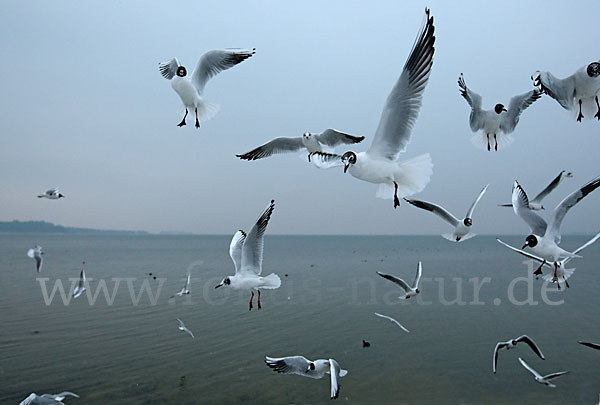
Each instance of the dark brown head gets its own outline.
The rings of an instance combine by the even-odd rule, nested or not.
[[[177,76],[181,77],[185,77],[187,75],[187,71],[185,67],[183,66],[179,66],[176,72]]]
[[[470,218],[465,218],[463,222],[465,226],[469,227],[472,226],[472,219]]]
[[[593,78],[596,77],[600,76],[600,62],[594,62],[590,64],[589,64],[587,68],[587,72],[588,76]]]
[[[503,104],[496,104],[494,109],[497,114],[501,114],[502,112],[506,112],[507,110],[504,106]]]
[[[349,151],[343,154],[341,160],[344,164],[344,174],[348,170],[349,166],[356,163],[357,159],[357,157],[355,153],[351,151]]]
[[[536,246],[538,243],[537,237],[534,235],[530,235],[526,237],[526,243],[522,246],[522,250],[523,249],[528,246],[532,248]]]

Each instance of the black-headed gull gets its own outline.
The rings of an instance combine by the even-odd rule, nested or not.
[[[341,156],[335,154],[316,152],[313,156],[316,166],[324,168],[344,165],[344,172],[349,172],[354,178],[380,185],[375,196],[382,198],[394,198],[394,209],[400,205],[399,198],[422,191],[429,182],[433,165],[429,154],[424,154],[403,162],[397,160],[400,153],[404,152],[411,139],[411,133],[420,109],[425,88],[429,78],[433,61],[435,38],[433,20],[427,8],[425,19],[401,74],[388,96],[374,138],[367,152],[348,151]]]
[[[332,359],[320,359],[313,361],[309,360],[302,356],[292,356],[281,358],[274,358],[266,356],[265,363],[276,372],[286,374],[294,374],[312,378],[319,379],[328,374],[331,376],[331,399],[338,398],[341,385],[339,379],[347,374],[349,371],[341,369],[336,360]]]
[[[35,247],[28,250],[27,255],[29,257],[35,259],[36,265],[36,269],[38,273],[41,271],[43,263],[43,254],[42,247],[38,245],[35,246]]]
[[[565,170],[563,170],[549,184],[537,195],[531,200],[529,200],[529,204],[528,208],[532,210],[541,210],[545,209],[542,203],[542,200],[559,185],[563,178],[572,178],[573,176],[571,172],[565,173]],[[505,207],[512,207],[512,203],[510,204],[505,204],[499,205]]]
[[[493,372],[496,373],[497,364],[498,358],[498,353],[500,349],[506,348],[507,350],[514,349],[519,342],[524,342],[543,360],[545,359],[541,351],[534,341],[526,335],[519,336],[520,337],[503,342],[498,342],[495,347],[493,357]]]
[[[561,248],[557,245],[561,242],[561,236],[560,227],[566,213],[583,198],[600,186],[600,177],[597,177],[579,189],[564,198],[554,210],[551,224],[549,227],[545,220],[536,213],[528,208],[529,204],[527,196],[522,187],[515,181],[513,186],[512,199],[513,209],[516,214],[528,224],[531,230],[531,234],[526,237],[526,242],[521,249],[529,247],[532,253],[547,261],[555,262],[553,281],[558,282],[558,277],[557,273],[558,267],[557,263],[560,258],[575,257],[576,255]]]
[[[49,190],[48,190],[43,194],[38,195],[37,197],[40,198],[45,198],[53,200],[64,198],[66,197],[61,193],[60,193],[58,188],[54,188]]]
[[[249,302],[249,310],[252,310],[253,306],[254,290],[258,290],[258,309],[261,309],[260,294],[260,289],[276,289],[280,287],[281,281],[278,275],[273,273],[261,278],[264,241],[264,234],[272,213],[275,206],[274,200],[271,200],[270,204],[267,208],[261,215],[248,234],[241,230],[237,231],[234,235],[230,244],[229,252],[235,267],[235,274],[224,278],[215,288],[226,286],[235,289],[246,289],[251,290],[251,298]]]
[[[556,262],[548,261],[530,253],[509,245],[498,238],[496,238],[498,242],[512,250],[524,256],[541,263],[540,267],[533,273],[537,276],[542,274],[542,267],[545,265],[552,269],[557,268],[556,272],[557,280],[554,280],[554,275],[548,274],[542,276],[543,279],[550,282],[555,282],[560,286],[561,281],[565,283],[566,287],[569,287],[568,278],[574,273],[575,269],[573,268],[565,268],[566,264],[582,250],[594,243],[600,238],[600,232],[594,236],[594,237],[572,252],[573,256],[569,256]]]
[[[419,208],[429,211],[445,220],[455,228],[453,233],[442,234],[442,237],[450,241],[457,242],[464,241],[476,235],[474,233],[470,233],[473,222],[472,219],[472,215],[475,207],[486,191],[489,185],[488,183],[481,191],[470,207],[465,217],[461,220],[459,220],[453,215],[442,207],[438,205],[424,201],[405,199],[409,203]]]
[[[319,134],[305,132],[302,137],[278,137],[246,153],[237,155],[240,159],[251,160],[255,160],[268,157],[274,154],[290,152],[306,149],[308,153],[308,161],[311,162],[311,156],[317,152],[323,152],[323,145],[333,147],[342,144],[352,144],[359,143],[364,140],[364,136],[357,137],[332,129],[328,129]]]
[[[185,108],[185,114],[182,120],[178,125],[179,127],[186,125],[186,118],[190,109],[195,112],[195,124],[196,128],[200,128],[200,121],[205,121],[213,117],[218,111],[218,106],[209,102],[202,97],[205,86],[209,79],[222,71],[230,68],[240,63],[254,55],[255,49],[250,50],[234,49],[227,49],[225,50],[215,50],[209,51],[202,55],[191,75],[187,76],[187,69],[179,63],[177,59],[173,58],[170,62],[159,65],[159,69],[162,76],[171,81],[171,86],[181,99]]]
[[[171,298],[175,297],[176,296],[181,297],[181,296],[190,294],[190,287],[191,275],[192,274],[188,273],[184,287],[177,293],[173,296]]]
[[[397,277],[393,275],[385,274],[378,271],[376,273],[380,276],[398,285],[405,291],[405,295],[398,298],[403,299],[408,299],[420,293],[419,284],[422,274],[422,266],[421,261],[419,261],[417,267],[415,278],[412,286],[408,285],[404,280]]]
[[[521,357],[518,358],[523,367],[530,371],[534,375],[535,379],[538,383],[544,384],[550,387],[556,387],[554,384],[550,383],[550,380],[565,374],[569,373],[569,371],[565,371],[553,373],[543,376],[541,375],[524,361]]]
[[[531,76],[535,86],[539,86],[542,92],[547,94],[554,99],[565,109],[570,111],[574,111],[578,110],[577,121],[581,122],[584,117],[582,109],[591,111],[596,110],[594,117],[600,120],[600,105],[598,97],[600,92],[600,61],[589,64],[580,68],[573,74],[563,79],[559,79],[549,72],[543,72],[537,71]]]
[[[176,318],[179,323],[178,329],[187,333],[193,338],[195,338],[194,334],[186,327],[183,321],[182,321],[178,318]]]
[[[65,405],[62,401],[67,396],[72,396],[78,398],[80,397],[76,394],[71,392],[62,392],[58,394],[44,394],[40,396],[34,393],[30,394],[26,399],[22,401],[19,405],[45,405],[60,404]]]
[[[79,297],[86,289],[85,285],[86,281],[85,275],[85,271],[82,267],[82,269],[80,273],[80,278],[77,285],[74,289],[73,294],[73,298],[75,299]],[[85,262],[83,262],[83,265],[85,265]]]
[[[600,344],[589,342],[582,341],[578,341],[578,343],[589,347],[598,350],[600,350]]]
[[[407,333],[410,333],[410,331],[406,328],[399,322],[393,318],[389,316],[383,315],[375,312],[374,314],[377,316],[390,321],[395,324]]]
[[[494,143],[494,150],[497,151],[499,145],[506,146],[512,143],[513,139],[510,134],[514,131],[519,121],[520,114],[534,102],[541,97],[541,92],[537,89],[515,96],[510,99],[508,109],[502,104],[496,104],[493,110],[483,110],[481,106],[483,102],[481,96],[468,88],[461,73],[458,82],[461,94],[471,107],[471,111],[469,121],[472,132],[476,132],[481,130],[481,134],[473,137],[471,141],[476,146],[487,145],[487,150],[491,151],[491,141],[490,137],[493,137]]]

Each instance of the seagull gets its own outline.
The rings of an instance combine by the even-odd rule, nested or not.
[[[249,304],[249,310],[252,310],[253,306],[254,290],[258,290],[258,309],[261,310],[260,293],[260,289],[276,289],[280,287],[281,281],[278,275],[272,273],[265,277],[261,277],[264,242],[264,234],[274,208],[274,200],[271,200],[270,204],[262,214],[248,234],[241,230],[237,231],[234,235],[230,244],[230,248],[229,252],[235,267],[235,275],[226,277],[216,287],[227,286],[236,289],[247,289],[251,290],[251,298]]]
[[[569,256],[556,262],[550,262],[532,254],[512,246],[504,242],[498,238],[495,239],[503,245],[524,256],[537,261],[543,264],[533,273],[537,276],[542,274],[541,269],[544,265],[553,268],[556,263],[557,270],[556,274],[558,279],[556,281],[559,286],[561,281],[565,283],[566,287],[569,288],[569,285],[567,279],[572,275],[575,270],[566,268],[565,266],[574,256]],[[573,251],[573,255],[577,255],[582,250],[594,243],[600,238],[600,232],[583,245]],[[554,277],[549,274],[542,277],[545,281],[552,282]]]
[[[409,203],[419,208],[429,211],[445,220],[446,221],[455,228],[453,233],[449,233],[441,235],[447,240],[459,242],[469,239],[475,235],[474,233],[470,233],[472,224],[472,215],[475,207],[486,191],[489,185],[488,183],[481,191],[474,202],[472,204],[466,214],[465,218],[459,221],[456,217],[439,205],[419,200],[412,200],[404,198]]]
[[[589,347],[598,350],[600,350],[600,344],[588,342],[580,341],[578,341],[578,343]]]
[[[53,200],[56,200],[61,198],[65,198],[65,196],[64,195],[60,193],[58,188],[54,188],[49,190],[48,190],[43,194],[38,195],[37,197],[40,198],[45,198]]]
[[[550,387],[557,387],[553,384],[548,381],[559,376],[569,373],[569,371],[565,371],[553,373],[549,374],[545,376],[541,376],[537,371],[532,368],[520,357],[518,359],[523,366],[534,375],[536,381],[542,384],[544,384]]]
[[[506,145],[512,143],[513,139],[510,135],[515,129],[520,117],[521,113],[537,100],[541,97],[541,91],[537,89],[512,97],[507,110],[503,104],[496,104],[493,110],[484,110],[481,108],[482,102],[482,97],[467,87],[462,72],[458,80],[461,94],[471,107],[470,119],[469,120],[472,132],[482,131],[481,137],[475,135],[471,140],[474,145],[487,144],[487,150],[491,151],[491,145],[490,136],[493,135],[494,143],[494,151],[498,150],[499,143]]]
[[[364,136],[357,137],[332,129],[328,129],[319,134],[305,132],[302,137],[278,137],[244,154],[235,155],[241,159],[250,160],[255,160],[268,157],[273,154],[291,152],[306,149],[308,153],[308,161],[311,162],[311,156],[316,152],[323,152],[323,145],[333,147],[342,144],[352,144],[359,143],[364,140]]]
[[[82,269],[80,273],[80,278],[78,284],[75,288],[73,292],[73,297],[74,299],[79,297],[86,289],[85,284],[86,280],[85,279],[85,272],[83,268]],[[83,265],[85,265],[85,262],[83,262]]]
[[[558,246],[561,240],[561,236],[560,227],[564,217],[570,208],[571,208],[600,185],[600,176],[589,182],[580,189],[565,197],[554,210],[552,221],[550,226],[538,214],[527,208],[529,204],[526,193],[517,181],[514,182],[512,196],[513,211],[531,227],[531,234],[526,237],[526,242],[521,249],[530,248],[532,253],[540,257],[544,260],[554,262],[554,273],[553,282],[557,282],[558,259],[565,257],[577,257],[576,255],[563,249]],[[557,283],[559,289],[561,285]]]
[[[191,332],[179,318],[176,318],[179,323],[178,329],[187,333],[193,338],[195,338],[194,334]]]
[[[203,99],[204,88],[208,80],[222,71],[230,68],[242,62],[255,54],[255,49],[250,50],[234,49],[227,49],[225,50],[212,50],[204,53],[198,62],[191,76],[187,76],[187,69],[179,63],[176,58],[171,59],[168,63],[160,64],[159,69],[162,76],[171,81],[171,85],[174,91],[180,96],[185,108],[185,114],[178,126],[181,127],[186,125],[186,120],[189,110],[195,111],[195,124],[196,128],[200,127],[200,121],[206,121],[213,117],[218,111],[218,106]]]
[[[417,266],[417,270],[415,278],[412,287],[408,285],[405,281],[393,275],[384,274],[377,271],[376,273],[380,276],[398,285],[407,293],[403,296],[399,297],[399,299],[408,299],[420,293],[420,289],[418,287],[422,274],[422,265],[420,260]]]
[[[589,64],[580,68],[573,74],[563,79],[559,79],[549,72],[544,72],[536,71],[531,77],[534,83],[534,86],[538,86],[543,93],[547,94],[554,99],[566,110],[573,111],[578,107],[577,121],[580,122],[584,117],[582,111],[582,107],[593,112],[594,102],[598,112],[593,116],[600,121],[600,104],[598,98],[600,90],[600,61]]]
[[[531,210],[541,210],[545,209],[541,201],[551,192],[556,188],[561,181],[562,181],[563,177],[572,178],[573,176],[571,172],[565,173],[565,169],[558,174],[560,175],[556,176],[549,185],[545,188],[533,199],[529,201],[529,206],[527,207]],[[499,205],[505,207],[513,207],[512,203],[510,204],[505,204]]]
[[[399,198],[422,191],[429,182],[433,165],[429,154],[424,154],[406,161],[397,161],[398,156],[405,151],[411,139],[411,132],[419,112],[425,88],[429,78],[433,61],[435,37],[433,19],[430,15],[430,10],[426,9],[425,21],[419,33],[400,76],[388,96],[375,134],[369,149],[365,152],[348,151],[341,156],[329,153],[317,152],[312,155],[318,168],[327,168],[341,166],[355,178],[380,185],[375,196],[382,198],[394,198],[394,209],[400,205]]]
[[[28,250],[27,255],[29,257],[35,259],[36,263],[36,268],[38,273],[42,270],[43,260],[42,255],[44,254],[42,250],[42,246],[36,245],[35,247]]]
[[[379,317],[386,319],[394,323],[407,333],[409,333],[411,332],[407,329],[401,324],[398,321],[391,317],[377,313],[375,312],[374,314]]]
[[[331,399],[338,398],[341,385],[339,378],[344,377],[349,372],[341,368],[335,359],[320,359],[313,361],[309,360],[302,356],[292,356],[281,358],[274,358],[265,356],[265,363],[276,372],[286,374],[295,374],[316,379],[320,379],[328,373],[331,377]]]
[[[191,275],[192,274],[188,273],[186,282],[183,288],[177,293],[173,296],[170,298],[172,298],[176,296],[182,297],[181,296],[190,294],[190,281]]]
[[[516,347],[517,343],[524,342],[543,360],[545,359],[541,351],[532,339],[530,339],[527,335],[523,335],[517,338],[509,340],[505,342],[498,342],[494,349],[493,362],[493,372],[496,373],[496,369],[498,358],[498,353],[500,349],[506,348],[507,350],[512,349]]]
[[[62,392],[58,394],[44,394],[40,396],[34,393],[30,394],[26,399],[22,401],[19,405],[40,405],[63,404],[62,400],[67,396],[72,396],[78,398],[80,397],[76,394],[71,392]]]

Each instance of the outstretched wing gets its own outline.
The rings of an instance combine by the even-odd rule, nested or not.
[[[378,271],[376,273],[382,277],[388,280],[393,282],[398,285],[406,291],[410,291],[410,288],[405,281],[399,278],[392,275],[382,273]],[[418,277],[418,272],[417,275]]]
[[[467,212],[466,217],[467,218],[472,218],[472,215],[476,205],[477,205],[480,200],[485,193],[487,189],[489,186],[489,184],[483,188],[475,200],[472,204]]]
[[[226,70],[242,62],[255,54],[255,49],[250,50],[232,49],[225,50],[214,50],[206,52],[199,60],[194,71],[191,76],[191,80],[200,95],[201,95],[208,80],[222,71]]]
[[[264,242],[264,234],[272,213],[275,206],[274,200],[271,200],[270,204],[264,212],[260,216],[255,224],[247,235],[242,247],[241,266],[241,272],[252,272],[260,276],[262,270],[262,266]]]
[[[450,224],[455,227],[459,224],[459,220],[449,212],[442,207],[438,205],[431,203],[419,200],[412,200],[404,198],[404,200],[413,205],[417,207],[431,212],[440,217]]]
[[[470,127],[473,132],[477,131],[484,128],[485,122],[484,112],[481,107],[482,99],[480,95],[468,88],[464,80],[463,74],[461,73],[458,82],[460,89],[461,94],[465,99],[471,107],[470,120]]]
[[[255,160],[268,157],[274,154],[290,152],[299,150],[303,148],[302,138],[298,137],[294,138],[286,137],[278,137],[246,153],[237,155],[235,155],[241,159],[250,160]]]
[[[339,382],[341,369],[338,363],[333,359],[329,359],[330,368],[331,384],[331,399],[336,399],[338,398],[341,385],[340,380]]]
[[[549,374],[545,376],[543,376],[543,379],[548,380],[558,377],[565,374],[569,373],[569,371],[561,371],[563,372],[558,372]]]
[[[493,356],[493,373],[496,373],[496,370],[498,358],[498,353],[500,349],[501,349],[508,345],[507,344],[506,342],[498,342],[495,348]]]
[[[519,121],[520,114],[534,102],[540,98],[542,93],[537,88],[523,94],[515,96],[511,98],[507,112],[502,115],[500,122],[500,129],[506,134],[513,132]]]
[[[246,233],[242,230],[238,230],[234,235],[231,241],[229,251],[230,256],[234,264],[236,275],[241,269],[242,251],[242,247],[246,238]]]
[[[410,141],[412,129],[417,118],[420,108],[424,91],[429,78],[433,61],[435,36],[433,35],[435,30],[429,9],[427,8],[424,22],[401,74],[388,97],[381,116],[380,121],[371,145],[367,152],[369,155],[394,160],[398,157],[399,153],[403,152]]]
[[[523,342],[527,343],[532,350],[542,359],[545,359],[541,351],[534,341],[526,335],[523,335],[514,340],[518,342]]]
[[[403,325],[393,318],[389,316],[383,315],[375,312],[374,314],[379,317],[386,319],[394,323],[398,326],[403,330],[408,333],[410,333],[410,331],[403,326]]]
[[[328,169],[345,165],[342,161],[342,156],[333,153],[323,152],[316,152],[311,155],[311,161],[317,168],[322,169]]]
[[[316,378],[315,376],[306,372],[309,368],[310,361],[302,356],[293,356],[281,358],[274,358],[265,356],[265,363],[276,372],[286,374],[295,374],[309,377]]]
[[[560,172],[558,176],[553,179],[551,183],[546,186],[533,200],[530,201],[533,203],[540,203],[540,205],[543,198],[544,198],[558,186],[562,179],[565,171],[564,170]],[[569,177],[572,177],[570,172],[565,176]]]
[[[516,180],[513,185],[512,198],[512,203],[515,214],[525,221],[529,226],[533,234],[541,236],[545,234],[547,227],[546,221],[530,209],[529,208],[529,201],[524,190]]]
[[[362,142],[364,140],[364,136],[357,137],[344,133],[338,131],[334,129],[328,129],[320,134],[315,136],[317,140],[321,143],[332,147],[341,144],[353,144]]]
[[[593,343],[589,342],[579,341],[577,342],[581,344],[597,350],[600,350],[600,344]]]
[[[421,261],[419,261],[417,266],[417,270],[413,285],[413,288],[417,288],[421,278],[422,274],[422,265]]]
[[[549,263],[545,260],[537,256],[525,251],[512,246],[504,242],[498,238],[496,238],[496,239],[499,243],[520,254],[526,257],[534,260],[547,266],[553,269],[553,265]]]
[[[537,71],[532,77],[534,82],[534,86],[538,86],[542,92],[547,94],[558,102],[565,109],[570,110],[574,107],[575,89],[575,74],[572,75],[564,79],[559,79],[549,72],[541,72]]]
[[[175,58],[171,59],[168,63],[159,64],[159,70],[162,76],[167,79],[170,80],[175,76],[178,68],[180,66],[178,60]]]
[[[520,357],[518,357],[518,359],[524,368],[525,368],[529,371],[536,377],[542,378],[542,377],[537,371],[532,368]]]

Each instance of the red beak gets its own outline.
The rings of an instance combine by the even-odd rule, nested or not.
[[[224,284],[219,284],[215,286],[215,289],[220,287]]]
[[[523,249],[529,245],[527,243],[523,245],[522,248]]]

